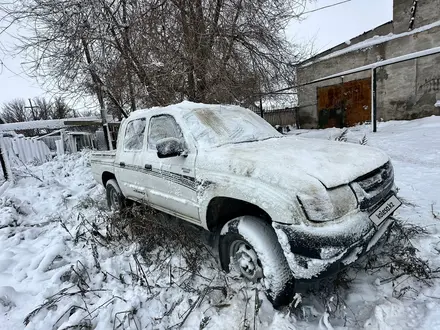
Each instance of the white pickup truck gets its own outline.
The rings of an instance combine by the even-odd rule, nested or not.
[[[393,168],[388,157],[381,151],[365,146],[346,143],[282,135],[260,117],[250,111],[237,106],[207,105],[184,102],[176,105],[135,111],[120,126],[116,152],[95,152],[91,159],[94,178],[105,186],[109,207],[120,209],[127,199],[141,202],[219,234],[219,254],[222,267],[228,272],[232,266],[250,281],[263,280],[268,296],[275,305],[283,304],[291,293],[295,279],[309,279],[335,272],[354,261],[369,250],[385,232],[392,222],[390,215],[401,205],[395,195]]]

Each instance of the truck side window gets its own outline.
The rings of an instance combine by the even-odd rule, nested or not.
[[[156,149],[156,142],[164,138],[173,137],[180,139],[184,138],[183,137],[180,127],[175,120],[171,115],[162,115],[156,116],[151,118],[149,127],[148,144],[149,149]]]
[[[142,150],[145,131],[146,125],[146,118],[141,118],[129,122],[126,128],[124,140],[124,150],[131,151]]]

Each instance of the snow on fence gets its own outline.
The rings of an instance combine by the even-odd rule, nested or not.
[[[79,118],[72,118],[49,120],[41,120],[24,122],[10,123],[0,124],[0,132],[6,132],[27,130],[38,129],[56,129],[65,128],[73,126],[80,126],[99,125],[101,124],[101,120],[95,117],[81,117]]]
[[[28,138],[15,136],[13,137],[4,137],[0,137],[0,151],[2,154],[2,171],[8,180],[12,180],[13,176],[11,168],[14,166],[18,166],[24,163],[37,162],[41,163],[48,161],[51,157],[51,152],[44,142],[35,140]]]
[[[18,137],[14,137],[10,138],[3,138],[3,143],[5,147],[10,162],[14,165],[18,165],[23,163],[27,163],[35,161],[40,162],[45,162],[51,158],[51,154],[49,149],[45,143],[41,141],[35,140],[30,138]]]

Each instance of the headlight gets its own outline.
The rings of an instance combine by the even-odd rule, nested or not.
[[[334,189],[324,190],[317,192],[315,191],[313,195],[299,194],[298,198],[309,220],[321,222],[334,220],[343,216],[353,210],[357,207],[357,200],[355,195],[349,186],[345,185]]]

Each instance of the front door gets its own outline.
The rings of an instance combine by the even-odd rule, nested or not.
[[[187,156],[179,156],[160,159],[157,155],[156,144],[159,140],[170,137],[174,137],[179,139],[185,141],[182,131],[180,127],[173,116],[165,114],[151,117],[150,122],[148,127],[147,152],[145,152],[145,168],[151,171],[148,190],[148,200],[157,207],[167,212],[171,212],[192,222],[199,223],[199,207],[197,198],[195,176],[195,165],[196,151],[194,146],[189,146],[186,140],[185,144],[188,151]]]

